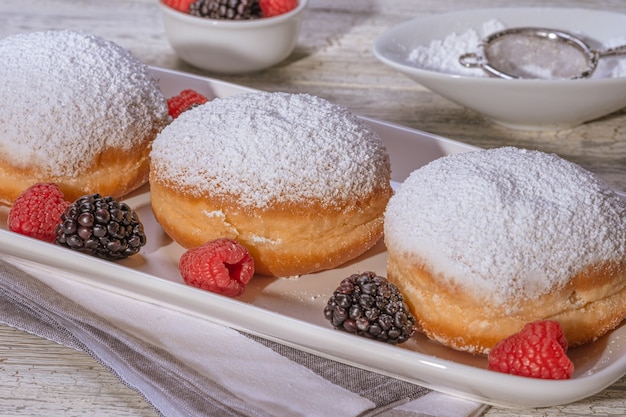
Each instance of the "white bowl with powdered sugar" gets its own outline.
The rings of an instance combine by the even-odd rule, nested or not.
[[[376,40],[373,51],[379,60],[432,91],[456,103],[480,113],[499,124],[513,129],[536,130],[550,130],[567,129],[610,114],[626,106],[626,55],[601,58],[593,75],[587,79],[506,79],[490,77],[481,68],[466,68],[459,63],[459,55],[476,50],[481,39],[501,29],[531,26],[562,30],[579,36],[594,49],[600,50],[626,43],[626,15],[604,11],[570,8],[500,8],[462,11],[419,17],[392,27]]]

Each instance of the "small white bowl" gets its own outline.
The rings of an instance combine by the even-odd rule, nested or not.
[[[495,19],[508,27],[532,26],[563,30],[586,37],[594,48],[620,38],[626,39],[626,15],[602,11],[561,8],[501,8],[463,11],[420,17],[398,25],[386,31],[375,42],[373,52],[380,61],[412,79],[428,89],[452,101],[483,114],[497,123],[513,129],[536,130],[553,130],[570,128],[611,113],[626,106],[626,77],[571,80],[510,80],[478,76],[458,75],[419,68],[408,60],[409,53],[418,46],[428,46],[434,40],[442,40],[452,33],[461,34],[471,29],[481,33],[484,24]]]
[[[296,46],[301,27],[302,15],[308,0],[299,0],[296,8],[284,14],[272,17],[249,20],[223,20],[203,18],[178,11],[159,2],[163,17],[166,34],[170,44],[179,57],[190,64],[205,70],[227,74],[235,74],[248,73],[263,70],[279,63],[288,57]]]

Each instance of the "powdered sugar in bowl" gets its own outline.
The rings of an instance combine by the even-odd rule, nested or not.
[[[626,106],[626,57],[615,57],[600,63],[591,79],[521,79],[509,80],[489,77],[479,68],[465,68],[459,62],[459,56],[475,49],[482,38],[501,29],[520,27],[543,27],[567,31],[585,39],[592,47],[600,49],[615,46],[625,41],[626,15],[611,12],[569,8],[503,8],[496,9],[470,10],[420,17],[393,27],[381,35],[375,42],[374,53],[380,61],[407,76],[428,89],[448,99],[484,115],[495,122],[510,128],[530,130],[553,130],[570,128],[609,114]]]
[[[172,48],[181,59],[195,66],[209,71],[227,74],[235,74],[248,73],[263,70],[279,63],[288,57],[295,48],[300,32],[303,14],[309,0],[298,0],[296,8],[278,15],[249,20],[234,20],[203,18],[168,7],[163,0],[158,3],[161,8],[166,35]]]

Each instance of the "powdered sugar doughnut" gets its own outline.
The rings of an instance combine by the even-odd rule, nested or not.
[[[312,95],[279,93],[250,93],[212,101],[183,113],[159,134],[153,145],[150,179],[152,206],[156,218],[170,236],[184,247],[196,247],[209,240],[223,237],[236,239],[248,248],[255,260],[255,269],[260,274],[280,276],[299,275],[334,267],[358,256],[376,243],[382,235],[382,216],[391,193],[389,158],[381,140],[366,124],[342,107]]]
[[[385,240],[388,250],[388,278],[402,288],[424,332],[430,337],[454,348],[474,352],[487,352],[498,341],[518,331],[529,321],[552,318],[561,322],[570,345],[574,346],[595,340],[620,323],[626,316],[626,204],[597,177],[577,165],[552,154],[507,147],[448,156],[437,160],[412,173],[390,200],[385,216]]]
[[[82,194],[97,193],[118,197],[147,182],[149,167],[149,152],[151,141],[168,121],[167,104],[147,66],[116,44],[93,35],[75,31],[58,30],[14,35],[0,40],[0,77],[3,85],[0,91],[0,202],[10,204],[21,192],[35,182],[56,182],[71,201]]]

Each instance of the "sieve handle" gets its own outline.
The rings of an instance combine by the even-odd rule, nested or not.
[[[471,53],[466,53],[462,54],[459,58],[459,63],[465,67],[470,68],[479,68],[483,66],[481,57],[480,57],[475,53],[469,52]]]
[[[626,54],[626,45],[623,45],[611,48],[610,48],[603,51],[598,51],[598,54],[600,57],[607,56],[617,55]]]
[[[480,68],[491,76],[495,76],[500,78],[509,79],[515,79],[519,77],[503,72],[496,68],[490,65],[486,60],[483,55],[471,52],[460,55],[458,60],[460,64],[467,68]]]

